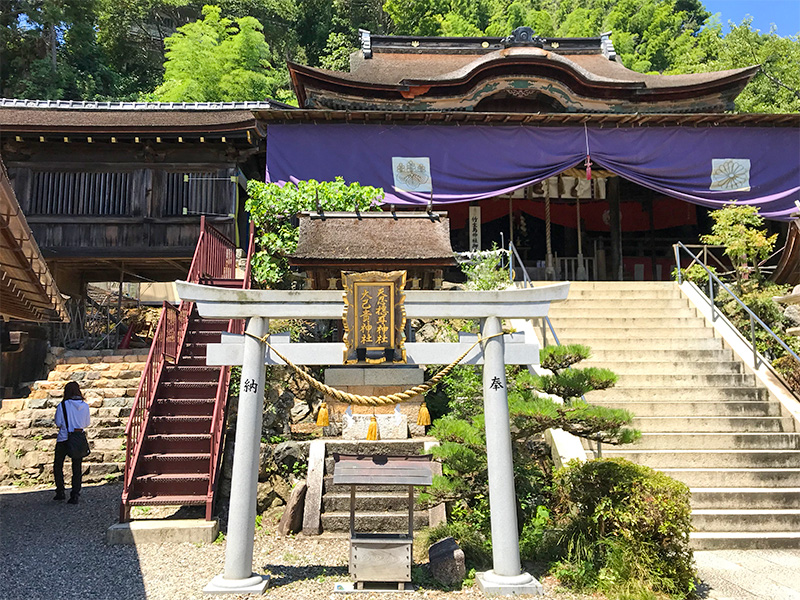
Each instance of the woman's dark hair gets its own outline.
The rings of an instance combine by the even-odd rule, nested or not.
[[[64,388],[64,393],[63,397],[65,400],[68,399],[77,398],[75,397],[83,398],[79,385],[76,381],[72,381],[68,382]]]

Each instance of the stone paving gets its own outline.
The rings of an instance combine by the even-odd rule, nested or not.
[[[695,559],[701,581],[700,596],[709,600],[800,600],[800,550],[720,550],[716,551],[695,551]]]

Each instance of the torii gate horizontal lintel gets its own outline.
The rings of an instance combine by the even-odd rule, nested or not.
[[[314,319],[341,319],[343,314],[343,292],[334,290],[246,290],[219,288],[176,280],[177,292],[181,299],[195,302],[200,315],[209,318],[238,318],[261,317],[273,319],[299,318]],[[483,318],[491,316],[502,318],[537,318],[546,316],[551,302],[565,300],[569,290],[569,282],[561,282],[533,288],[492,291],[405,291],[404,307],[408,318]]]

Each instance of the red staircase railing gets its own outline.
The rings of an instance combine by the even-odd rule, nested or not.
[[[126,506],[146,431],[146,427],[164,367],[166,363],[176,363],[182,352],[194,303],[182,301],[177,308],[168,302],[164,302],[147,361],[140,382],[126,429],[126,458],[123,482],[121,520],[127,520]],[[236,267],[235,259],[236,247],[231,241],[207,222],[202,215],[198,241],[186,280],[196,284],[202,279],[235,279]],[[210,519],[214,493],[216,488],[222,429],[227,405],[227,393],[230,377],[230,368],[221,369],[212,421],[212,429],[210,478],[206,517]],[[253,224],[251,223],[247,262],[243,287],[250,288],[250,261],[252,257],[254,238]],[[242,320],[231,320],[227,331],[243,333],[244,327]]]

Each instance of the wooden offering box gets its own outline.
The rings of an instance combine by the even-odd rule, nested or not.
[[[432,484],[431,456],[359,456],[334,454],[335,463],[333,484],[350,486],[350,560],[349,569],[358,589],[363,589],[364,582],[393,582],[398,584],[398,589],[404,589],[405,583],[411,581],[413,538],[414,486]],[[400,533],[368,533],[355,531],[356,486],[374,486],[405,486],[408,491],[408,531]]]

